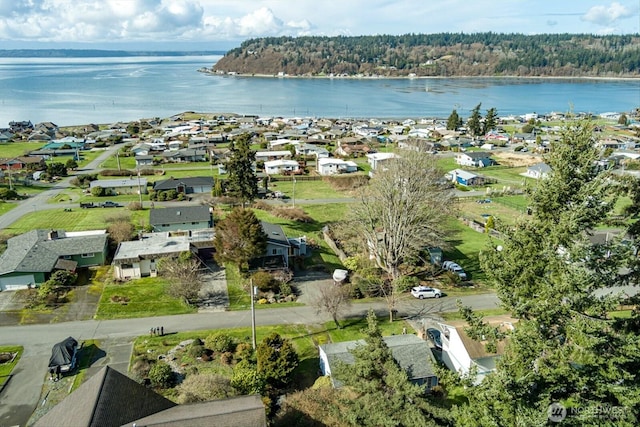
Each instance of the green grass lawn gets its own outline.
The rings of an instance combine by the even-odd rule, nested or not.
[[[46,144],[41,141],[39,142],[13,142],[3,143],[0,145],[2,154],[0,155],[4,158],[10,158],[14,157],[23,156],[27,154],[32,151],[37,150],[44,146]]]
[[[4,363],[0,364],[0,390],[4,385],[8,381],[13,370],[16,365],[20,359],[23,352],[23,346],[0,346],[0,353],[17,353],[11,362]]]
[[[467,273],[472,281],[482,284],[485,279],[485,275],[480,267],[479,256],[480,252],[488,248],[488,243],[491,241],[488,234],[476,232],[458,220],[450,220],[447,225],[451,231],[447,240],[448,247],[444,249],[444,260],[455,260]]]
[[[69,231],[79,231],[99,229],[107,228],[109,220],[122,217],[130,217],[132,222],[137,225],[143,223],[148,225],[149,214],[149,210],[131,211],[125,208],[120,208],[100,209],[102,208],[89,209],[73,208],[71,212],[66,212],[62,207],[58,209],[50,209],[41,211],[37,211],[26,214],[13,224],[9,228],[13,234],[20,234],[35,229],[49,229],[51,228],[62,229]]]
[[[10,202],[0,201],[0,215],[2,215],[8,212],[17,206],[18,205],[14,202]]]
[[[295,200],[306,199],[325,199],[344,198],[350,196],[344,192],[333,189],[329,183],[323,180],[309,181],[298,180],[294,183],[293,181],[281,181],[273,182],[269,185],[269,189],[273,191],[279,191],[285,194],[290,199],[289,202],[292,202],[295,190]]]
[[[101,320],[109,319],[143,317],[159,316],[192,313],[196,312],[195,308],[189,306],[181,300],[170,297],[166,294],[166,289],[169,285],[168,281],[159,277],[153,278],[149,277],[118,284],[107,284],[104,289],[97,310],[95,318]],[[128,299],[126,303],[111,302],[113,297],[123,297]]]

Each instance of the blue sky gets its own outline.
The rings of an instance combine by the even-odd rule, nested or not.
[[[626,34],[640,33],[640,0],[601,1],[595,0],[0,0],[0,48],[36,48],[41,47],[135,49],[229,49],[247,38],[267,36],[403,34],[407,33],[476,32],[522,33],[526,34],[555,33]]]

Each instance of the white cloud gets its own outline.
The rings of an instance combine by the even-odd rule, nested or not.
[[[617,20],[634,16],[634,12],[618,2],[614,2],[609,6],[600,5],[591,7],[581,19],[598,25],[607,26],[616,22]]]
[[[85,42],[89,43],[167,41],[199,42],[238,41],[248,38],[267,36],[397,34],[447,32],[478,32],[483,31],[537,33],[551,29],[558,32],[628,33],[639,31],[625,18],[637,16],[637,9],[630,0],[618,0],[608,5],[599,5],[599,0],[585,0],[579,4],[584,10],[576,10],[577,4],[552,0],[520,0],[516,2],[498,2],[492,0],[387,0],[243,0],[0,0],[0,42],[19,41]]]

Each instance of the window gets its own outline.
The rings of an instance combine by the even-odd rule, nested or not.
[[[95,254],[93,253],[84,253],[80,256],[83,258],[91,258],[95,256]]]
[[[273,248],[272,251],[272,255],[276,255],[277,253],[277,249]]]
[[[67,260],[69,260],[73,258],[69,255],[65,255],[60,258]]]
[[[131,264],[121,264],[121,268],[124,269],[129,269],[133,268],[133,265]]]

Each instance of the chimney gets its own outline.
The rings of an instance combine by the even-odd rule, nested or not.
[[[52,230],[49,231],[48,236],[48,240],[54,240],[58,238],[58,232],[52,229]]]

